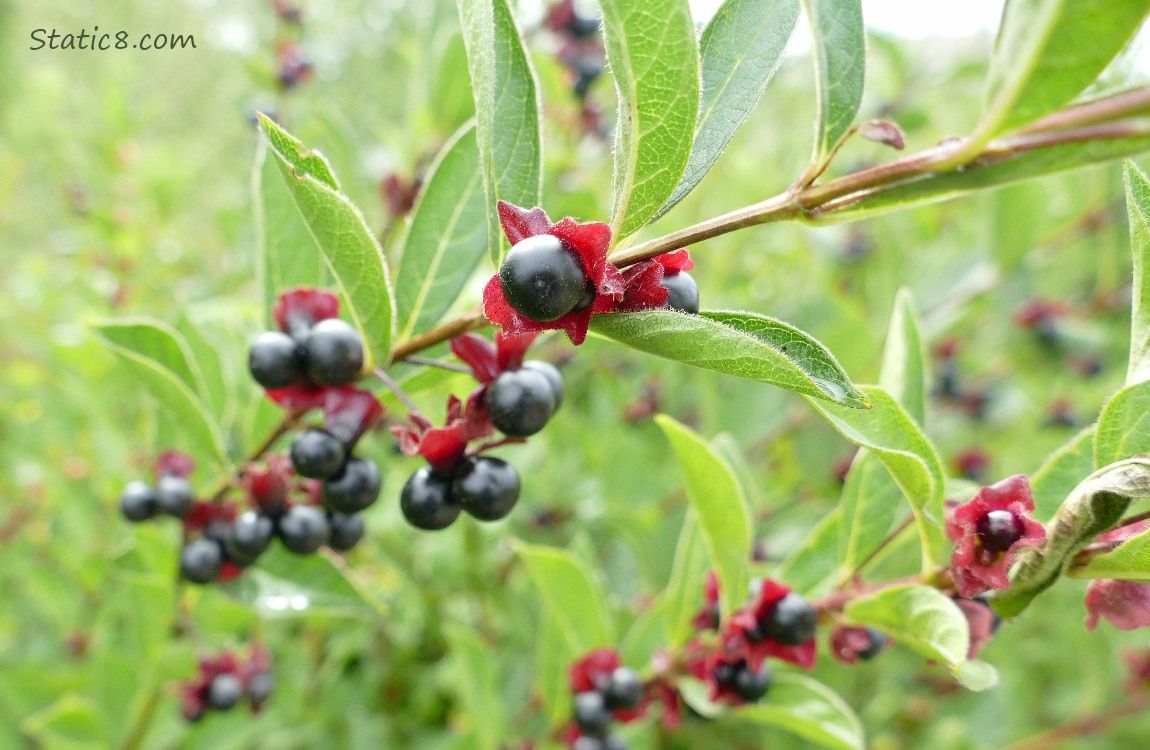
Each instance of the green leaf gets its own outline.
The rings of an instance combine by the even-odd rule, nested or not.
[[[321,614],[344,616],[388,616],[388,606],[370,594],[370,589],[353,580],[354,573],[338,555],[319,554],[304,556],[295,555],[277,544],[260,558],[257,565],[247,569],[243,576],[225,585],[225,592],[270,617],[294,617]]]
[[[346,311],[363,337],[368,361],[365,366],[386,365],[389,361],[395,319],[388,268],[381,250],[360,212],[342,192],[325,160],[319,154],[305,150],[301,143],[268,118],[260,114],[260,123],[271,145],[284,182],[315,243],[333,275],[347,306]]]
[[[997,670],[992,664],[978,660],[969,660],[950,666],[951,673],[963,686],[972,691],[982,691],[990,689],[998,685],[999,677]]]
[[[1150,179],[1133,161],[1125,164],[1125,179],[1133,264],[1131,344],[1126,384],[1130,385],[1150,379],[1150,278],[1148,274],[1150,263]]]
[[[66,694],[50,705],[23,719],[21,729],[36,741],[36,746],[61,750],[97,750],[108,747],[112,734],[109,717],[91,698],[73,694]]]
[[[803,0],[811,30],[818,92],[813,163],[821,164],[852,125],[860,107],[865,81],[865,35],[861,0]]]
[[[664,634],[668,645],[673,648],[686,643],[694,634],[692,619],[703,607],[703,589],[707,573],[710,568],[708,550],[701,535],[695,511],[688,510],[677,545],[670,578],[664,590],[663,605]]]
[[[694,140],[686,168],[674,191],[652,219],[662,216],[693,190],[713,166],[756,105],[779,66],[784,52],[797,24],[800,6],[798,0],[726,0],[711,19],[700,39],[701,99]]]
[[[513,545],[547,608],[558,624],[572,653],[582,654],[596,647],[615,646],[614,629],[604,591],[583,561],[566,550],[528,544],[516,541]]]
[[[1096,426],[1094,445],[1094,467],[1099,468],[1136,455],[1150,452],[1150,381],[1144,381],[1123,389],[1113,396],[1104,406]]]
[[[849,705],[836,693],[826,686],[807,676],[790,672],[776,672],[768,696],[762,704],[741,707],[730,712],[729,716],[752,724],[774,726],[820,746],[840,750],[863,750],[866,746],[864,731],[861,722]]]
[[[465,710],[460,712],[474,728],[475,742],[470,746],[480,750],[499,750],[502,740],[506,736],[504,708],[493,650],[482,642],[469,630],[455,624],[446,630],[454,663],[453,682]]]
[[[1011,571],[1011,587],[991,599],[992,606],[1002,617],[1011,618],[1025,610],[1032,600],[1056,582],[1076,554],[1099,534],[1109,530],[1123,517],[1133,500],[1150,497],[1150,459],[1134,458],[1115,463],[1098,470],[1075,488],[1046,527],[1047,539],[1044,545],[1025,548],[1018,553],[1018,560]]]
[[[1095,425],[1082,430],[1066,444],[1050,455],[1044,463],[1030,478],[1030,482],[1035,501],[1035,518],[1043,522],[1053,516],[1063,502],[1080,482],[1092,473],[1095,467],[1094,460],[1094,437]]]
[[[1150,529],[1128,539],[1113,550],[1093,557],[1084,567],[1070,570],[1069,574],[1078,578],[1096,578],[1119,579],[1139,581],[1150,581]]]
[[[557,619],[547,611],[540,615],[536,632],[535,664],[536,685],[543,704],[543,713],[551,724],[557,725],[569,718],[571,697],[567,674],[568,665],[584,654],[570,645]]]
[[[865,396],[851,381],[832,354],[819,342],[801,330],[775,319],[753,313],[708,311],[696,316],[663,310],[599,315],[592,319],[592,331],[639,350],[699,367],[774,385],[803,394],[857,408],[866,408],[868,403]]]
[[[1089,86],[1126,45],[1138,29],[1150,9],[1146,0],[1007,0],[987,78],[985,113],[976,131],[986,138],[1028,124],[1064,106]]]
[[[257,238],[257,272],[264,295],[264,306],[267,326],[271,328],[271,311],[279,295],[288,289],[307,286],[324,287],[331,283],[331,276],[321,254],[316,252],[315,245],[280,173],[277,160],[269,157],[270,145],[262,138],[258,143],[256,160],[252,176],[254,226]]]
[[[918,321],[915,314],[913,297],[908,289],[902,288],[897,295],[884,349],[879,384],[904,407],[911,417],[920,425],[925,425],[926,401],[926,378],[925,355]]]
[[[526,207],[535,207],[541,203],[542,179],[542,162],[538,88],[535,75],[510,9],[506,0],[458,0],[475,102],[477,139],[480,163],[477,176],[481,178],[486,204],[487,245],[494,265],[499,265],[502,247],[496,208],[497,199]]]
[[[837,549],[842,524],[840,508],[829,513],[812,528],[801,545],[797,547],[783,560],[778,569],[777,576],[799,593],[809,596],[825,592],[834,584],[839,572]]]
[[[160,322],[139,319],[93,323],[93,329],[133,374],[180,423],[189,441],[188,450],[215,463],[216,473],[227,474],[231,465],[219,427],[204,404],[203,395],[206,388],[188,353],[188,346],[177,332]]]
[[[845,520],[838,525],[838,558],[841,572],[840,579],[851,576],[885,540],[900,512],[905,513],[902,503],[903,493],[879,458],[861,447],[852,462],[844,485],[840,502],[840,518]]]
[[[877,386],[865,386],[861,389],[874,406],[870,411],[855,410],[813,399],[808,400],[849,441],[869,450],[882,462],[911,504],[919,530],[922,544],[923,572],[931,573],[946,557],[947,542],[943,530],[943,495],[944,483],[941,465],[936,451],[921,429],[891,395]]]
[[[926,658],[950,665],[958,665],[966,660],[970,642],[969,626],[966,617],[953,601],[933,587],[917,585],[897,585],[854,599],[844,607],[844,616],[855,624],[877,628],[899,643],[910,648]]]
[[[444,146],[415,208],[396,278],[396,299],[399,340],[407,340],[434,327],[457,299],[488,248],[488,237],[485,231],[488,209],[480,182],[479,157],[473,124],[468,123]]]
[[[701,437],[666,415],[656,415],[655,420],[671,444],[684,477],[687,497],[697,518],[702,537],[720,584],[720,599],[723,616],[729,615],[737,609],[746,597],[752,537],[751,520],[743,492],[732,471],[720,457],[712,451]]]
[[[655,215],[675,189],[686,166],[691,149],[699,107],[698,44],[688,0],[649,0],[639,3],[628,0],[602,0],[606,54],[615,79],[619,103],[614,152],[614,202],[610,227],[616,243],[641,228]]]

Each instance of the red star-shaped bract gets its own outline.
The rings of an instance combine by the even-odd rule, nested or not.
[[[366,430],[379,421],[383,414],[383,406],[373,393],[350,386],[327,388],[324,397],[324,425],[326,430],[349,447],[354,445]]]
[[[672,276],[695,267],[687,249],[663,254],[636,264],[623,271],[624,291],[622,299],[617,301],[613,309],[616,312],[628,312],[662,308],[666,306],[669,292],[661,283],[665,277]]]
[[[236,504],[232,501],[219,503],[210,501],[196,500],[182,520],[185,534],[191,535],[205,532],[214,524],[229,524],[235,520],[237,513]]]
[[[568,675],[572,693],[578,693],[604,689],[613,671],[623,665],[618,652],[609,648],[601,648],[592,651],[572,664],[568,669]]]
[[[1101,617],[1105,619],[1117,629],[1128,631],[1150,626],[1150,583],[1108,579],[1091,580],[1085,599],[1088,616],[1085,624],[1087,630],[1095,630]]]
[[[578,312],[572,312],[554,321],[542,322],[531,320],[518,313],[506,299],[501,286],[498,273],[494,274],[483,291],[484,315],[508,334],[520,334],[551,330],[563,330],[574,345],[581,345],[585,339],[592,315],[611,311],[616,301],[622,298],[624,287],[623,277],[615,267],[606,261],[611,239],[610,227],[601,222],[578,223],[568,216],[557,223],[551,223],[546,213],[540,208],[526,209],[502,201],[498,203],[499,218],[506,236],[513,246],[524,239],[543,234],[549,234],[558,238],[580,259],[588,279],[597,292],[593,304]]]
[[[764,579],[757,596],[747,605],[733,614],[722,632],[723,643],[729,652],[742,656],[752,670],[758,671],[767,657],[773,657],[788,662],[805,669],[813,668],[817,657],[817,643],[814,637],[798,645],[786,645],[766,637],[759,638],[761,631],[759,624],[768,620],[775,606],[792,591],[790,587],[770,579]]]
[[[285,454],[271,454],[265,459],[264,466],[249,465],[244,473],[240,484],[247,494],[251,505],[270,517],[278,517],[286,510],[294,472],[290,459]]]
[[[513,336],[498,331],[494,337],[494,343],[479,334],[469,333],[454,337],[449,344],[454,355],[468,365],[476,379],[482,384],[489,384],[504,371],[520,369],[527,351],[536,338],[537,332]]]
[[[1045,541],[1046,533],[1042,525],[1031,516],[1035,506],[1029,483],[1024,475],[1015,475],[989,487],[983,487],[970,502],[955,508],[947,517],[947,535],[956,546],[951,559],[950,571],[959,594],[962,598],[973,598],[991,589],[1003,589],[1009,586],[1008,570],[1018,548],[1040,544]],[[982,547],[977,537],[977,526],[980,520],[992,511],[1003,510],[1013,513],[1023,526],[1023,535],[1005,552],[993,552]]]
[[[470,395],[466,405],[453,395],[449,397],[445,427],[436,427],[422,415],[415,414],[410,417],[410,423],[391,428],[398,439],[401,451],[406,455],[423,457],[436,470],[445,473],[452,473],[465,458],[467,446],[470,441],[490,436],[494,431],[482,401],[483,388],[479,388]]]
[[[831,655],[838,661],[844,664],[852,665],[858,662],[860,653],[868,650],[871,646],[871,635],[865,627],[836,627],[832,633],[829,642]]]
[[[984,646],[990,641],[996,629],[996,617],[989,605],[980,600],[958,598],[953,600],[967,620],[970,636],[970,642],[967,659],[976,659]]]
[[[322,290],[304,287],[287,291],[280,295],[272,310],[273,318],[281,331],[295,338],[302,338],[315,323],[324,320],[339,317],[339,301],[336,296]]]
[[[153,472],[157,481],[164,476],[173,476],[187,479],[194,472],[195,462],[191,456],[177,451],[164,451],[157,458],[153,466]]]

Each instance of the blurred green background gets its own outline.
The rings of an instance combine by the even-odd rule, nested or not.
[[[460,623],[491,645],[508,723],[507,748],[545,731],[534,682],[563,679],[538,653],[538,604],[507,543],[512,537],[573,548],[603,573],[623,624],[666,582],[685,503],[666,442],[644,413],[647,399],[709,437],[728,432],[740,452],[765,556],[777,561],[838,501],[836,466],[851,450],[799,396],[657,360],[593,339],[579,351],[551,338],[540,349],[564,366],[568,403],[545,434],[503,453],[524,475],[525,498],[511,520],[491,527],[462,523],[439,535],[416,534],[401,521],[395,497],[416,462],[397,456],[386,433],[368,437],[363,450],[386,464],[385,498],[368,513],[369,540],[346,558],[357,592],[322,568],[280,558],[239,585],[181,592],[172,584],[178,540],[175,526],[129,527],[115,509],[122,484],[144,476],[159,449],[183,447],[180,425],[172,423],[89,333],[88,322],[112,316],[148,316],[171,323],[225,362],[233,378],[218,409],[236,457],[245,454],[273,414],[245,378],[245,346],[264,326],[252,198],[256,109],[271,110],[298,138],[323,150],[373,228],[395,240],[380,183],[391,172],[410,178],[472,111],[454,5],[444,0],[306,2],[301,27],[279,20],[267,2],[0,1],[0,526],[0,748],[128,748],[138,730],[147,748],[473,747],[447,625]],[[818,229],[779,225],[739,232],[692,249],[704,307],[750,309],[791,321],[826,342],[857,382],[874,381],[895,292],[904,285],[916,295],[929,347],[956,340],[963,391],[985,395],[985,407],[934,399],[926,427],[956,476],[958,456],[974,447],[986,452],[985,481],[1036,470],[1048,453],[1093,419],[1105,397],[1123,383],[1128,332],[1130,263],[1120,168],[1115,164],[866,222]],[[982,655],[1002,672],[999,688],[968,694],[910,652],[894,647],[873,663],[847,669],[823,655],[815,673],[860,712],[874,748],[993,748],[1122,699],[1121,648],[1147,645],[1144,634],[1082,629],[1084,583],[1066,581],[995,638]],[[908,41],[872,32],[864,116],[898,121],[912,151],[967,132],[977,118],[989,38]],[[787,57],[758,110],[700,189],[647,233],[677,228],[772,195],[788,186],[808,160],[814,106],[809,58]],[[546,210],[590,220],[606,217],[610,199],[610,143],[579,132],[577,106],[549,35],[533,30],[528,41],[545,91]],[[193,674],[196,653],[248,643],[264,641],[275,656],[278,691],[258,718],[241,711],[185,725],[169,686]],[[173,51],[30,51],[30,30],[94,27],[131,32],[194,34],[197,47]],[[629,733],[634,747],[760,747],[700,722],[678,739],[661,736],[648,724]],[[1063,303],[1056,346],[1012,322],[1013,314],[1034,298]],[[315,77],[287,91],[277,83],[277,44],[298,43],[314,63]],[[1150,731],[1150,718],[1136,718],[1070,748],[1138,747]],[[841,172],[892,157],[884,146],[851,141],[836,164]],[[459,377],[416,396],[426,412],[439,416],[448,389],[464,394],[470,383]],[[298,613],[269,606],[277,592],[303,590],[314,605]],[[590,96],[609,118],[614,106],[610,81],[599,81]],[[770,747],[803,747],[799,739],[770,734]],[[537,25],[537,9],[526,8],[523,26]]]

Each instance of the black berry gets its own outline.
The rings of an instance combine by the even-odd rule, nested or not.
[[[279,332],[267,332],[260,335],[253,344],[249,353],[249,370],[254,380],[264,388],[273,389],[289,386],[300,379],[303,373],[303,366],[299,345],[287,334]]]
[[[501,459],[483,456],[469,461],[460,471],[452,483],[452,495],[465,512],[482,521],[496,521],[508,515],[517,502],[520,492],[520,478],[515,468]]]
[[[564,381],[560,372],[555,366],[548,362],[541,360],[528,360],[522,363],[522,369],[536,372],[544,376],[547,380],[551,388],[556,410],[560,407],[563,401],[565,393]]]
[[[229,710],[235,706],[243,696],[244,691],[242,682],[237,675],[230,673],[223,673],[214,677],[209,685],[208,698],[209,705],[214,709],[224,711]]]
[[[755,702],[762,698],[769,690],[772,678],[769,668],[764,664],[757,673],[752,670],[744,663],[736,671],[733,682],[736,694],[746,702]]]
[[[180,559],[180,573],[182,578],[191,582],[199,584],[206,584],[214,581],[218,578],[223,560],[223,551],[219,543],[211,539],[201,538],[190,542],[181,550]]]
[[[783,645],[799,645],[809,640],[814,636],[818,621],[818,614],[812,605],[800,595],[792,592],[779,601],[760,625],[765,636]]]
[[[581,264],[560,239],[547,233],[524,239],[511,248],[500,267],[499,276],[502,289],[509,304],[519,313],[532,320],[542,322],[553,321],[564,316],[575,307],[583,293],[586,277]]]
[[[353,457],[347,460],[341,473],[323,483],[323,497],[325,506],[338,513],[351,514],[364,510],[375,502],[380,492],[382,479],[378,465],[374,461]]]
[[[1025,530],[1021,520],[1015,513],[1007,510],[993,510],[980,517],[976,524],[976,535],[982,547],[987,550],[994,552],[1005,552],[1024,535]]]
[[[613,710],[628,710],[635,709],[642,701],[644,694],[644,686],[638,675],[634,670],[624,667],[619,667],[612,672],[606,686],[604,693],[607,706]]]
[[[123,515],[132,522],[140,522],[154,517],[159,510],[157,493],[148,485],[141,481],[133,481],[125,487],[120,499],[120,508]]]
[[[868,646],[857,653],[858,658],[864,660],[869,660],[874,658],[884,649],[887,642],[887,638],[885,634],[873,628],[867,627],[866,631],[870,641]]]
[[[599,27],[599,19],[594,16],[583,15],[576,13],[570,23],[566,26],[565,30],[570,36],[578,38],[584,38],[592,36],[598,33]]]
[[[362,339],[354,327],[337,317],[318,322],[309,331],[303,345],[308,373],[312,380],[322,385],[337,386],[350,383],[358,377],[364,365],[364,352]]]
[[[411,525],[424,530],[439,530],[450,526],[460,514],[460,504],[454,497],[452,491],[452,478],[436,472],[429,465],[419,468],[408,480],[402,489],[400,505],[403,515]]]
[[[339,551],[346,551],[352,549],[363,537],[365,533],[365,525],[361,515],[347,515],[335,513],[328,516],[331,528],[331,536],[327,546]]]
[[[612,715],[602,692],[592,690],[576,694],[574,700],[574,719],[579,729],[585,734],[595,737],[604,737],[612,721]]]
[[[696,283],[690,275],[685,272],[679,272],[672,275],[665,275],[660,285],[668,290],[669,294],[666,304],[669,309],[696,315],[699,311],[699,291]]]
[[[264,515],[255,511],[247,511],[232,523],[225,536],[225,548],[229,560],[241,566],[251,565],[268,548],[273,534],[274,525],[271,519]]]
[[[160,478],[156,487],[156,491],[158,506],[162,512],[175,517],[181,518],[185,516],[191,508],[194,498],[194,493],[191,485],[187,478],[169,475]]]
[[[263,672],[252,677],[248,688],[248,695],[251,703],[255,708],[261,705],[269,698],[275,687],[274,677],[268,672]]]
[[[308,554],[313,553],[329,541],[330,528],[326,515],[318,507],[307,505],[293,505],[278,521],[277,530],[281,541],[288,550],[297,554]]]
[[[622,737],[615,735],[611,735],[601,739],[594,737],[584,735],[576,739],[572,746],[572,750],[628,750],[628,746],[626,742]]]
[[[344,465],[346,454],[346,448],[343,442],[328,432],[318,429],[308,429],[298,434],[292,443],[290,450],[290,459],[295,470],[300,476],[316,479],[329,479],[339,474]]]
[[[555,396],[546,377],[537,371],[521,369],[502,372],[490,385],[485,394],[485,403],[489,417],[493,425],[506,435],[513,437],[526,437],[541,431],[556,409]]]

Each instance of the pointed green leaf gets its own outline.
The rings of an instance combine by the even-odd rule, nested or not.
[[[688,499],[697,519],[703,540],[720,584],[720,599],[724,616],[734,612],[745,599],[748,581],[748,569],[752,540],[751,518],[742,489],[730,468],[698,435],[666,415],[658,415],[655,419],[670,443],[684,477]]]
[[[616,243],[647,224],[675,189],[686,166],[691,149],[699,107],[698,43],[688,0],[649,0],[639,3],[628,0],[602,0],[606,54],[615,79],[619,105],[615,136],[614,197],[611,226]]]
[[[514,542],[513,546],[524,564],[543,602],[557,622],[572,653],[581,654],[598,647],[615,645],[614,630],[604,591],[592,573],[580,559],[566,550]]]
[[[1150,379],[1150,179],[1133,161],[1125,164],[1125,181],[1133,261],[1131,344],[1126,384],[1130,385]]]
[[[1120,579],[1138,581],[1150,581],[1150,529],[1127,540],[1111,551],[1092,557],[1086,566],[1069,571],[1072,576],[1080,578],[1093,578]]]
[[[700,39],[701,99],[694,140],[687,165],[674,192],[652,219],[660,217],[691,192],[715,163],[758,102],[778,67],[798,20],[800,0],[726,0],[709,22]]]
[[[752,724],[774,726],[820,746],[837,750],[864,750],[866,746],[864,731],[861,722],[849,705],[833,690],[805,675],[789,672],[779,672],[774,675],[768,698],[761,704],[741,707],[730,712],[729,716]]]
[[[247,569],[243,576],[225,585],[225,592],[270,617],[295,617],[319,614],[354,617],[387,617],[388,607],[356,581],[352,570],[348,569],[342,558],[334,554],[296,555],[276,544],[260,558],[258,564]]]
[[[851,575],[885,540],[899,514],[905,514],[902,492],[880,460],[866,449],[860,448],[852,462],[844,484],[840,503],[842,523],[838,527],[838,557],[841,568],[840,578]]]
[[[808,399],[839,432],[850,441],[869,450],[882,462],[911,504],[921,537],[924,572],[931,572],[946,559],[947,542],[943,530],[943,495],[944,483],[940,460],[932,444],[903,408],[884,390],[876,386],[865,386],[861,389],[874,406],[868,411],[850,409],[823,401]]]
[[[485,222],[490,256],[494,264],[499,265],[502,247],[496,209],[497,199],[526,207],[538,206],[541,202],[542,178],[542,155],[538,87],[534,72],[507,0],[459,0],[459,9],[475,101],[477,142],[480,162],[478,172],[486,202]]]
[[[987,81],[985,112],[977,132],[988,138],[1032,122],[1068,103],[1089,86],[1128,43],[1150,10],[1147,0],[1008,0],[1005,6]]]
[[[970,642],[969,626],[966,617],[953,601],[933,587],[917,585],[897,585],[854,599],[844,607],[844,616],[854,624],[877,628],[900,644],[908,647],[925,657],[949,665],[958,665],[966,660]]]
[[[813,163],[822,163],[853,124],[861,103],[865,79],[865,35],[861,0],[803,0],[811,30],[818,96]]]
[[[1079,432],[1066,444],[1049,456],[1045,462],[1030,478],[1030,482],[1035,501],[1035,518],[1044,522],[1052,516],[1077,485],[1094,471],[1094,425]]]
[[[500,687],[501,683],[496,672],[496,664],[491,648],[485,645],[469,630],[454,624],[446,630],[454,665],[453,682],[464,710],[459,713],[471,727],[474,733],[474,749],[479,750],[499,750],[506,735],[506,721]]]
[[[1076,554],[1099,534],[1109,530],[1123,517],[1133,500],[1150,497],[1150,459],[1134,458],[1115,463],[1098,470],[1075,488],[1046,527],[1047,539],[1043,545],[1025,548],[1019,552],[1017,564],[1011,569],[1011,587],[992,598],[991,604],[1002,617],[1011,618],[1025,610],[1032,600],[1056,582]]]
[[[1096,426],[1094,445],[1094,467],[1099,468],[1136,455],[1150,452],[1150,381],[1143,381],[1123,389],[1113,396],[1103,408]]]
[[[839,403],[855,408],[866,408],[868,402],[825,346],[801,330],[775,319],[753,313],[707,311],[696,317],[662,309],[641,312],[598,315],[592,319],[592,331],[638,350],[703,368],[771,384],[806,395]]]
[[[347,305],[346,313],[363,336],[369,366],[388,364],[395,320],[388,268],[381,250],[359,210],[339,189],[330,168],[319,154],[307,150],[295,139],[271,120],[261,115],[260,122],[271,146],[283,179],[296,206],[334,278]]]
[[[884,348],[879,384],[898,401],[918,425],[925,425],[926,399],[926,376],[925,357],[919,324],[914,311],[914,301],[909,289],[903,288],[897,294]]]
[[[188,345],[178,333],[159,321],[139,320],[121,320],[93,324],[93,329],[134,375],[181,424],[190,442],[188,449],[198,456],[214,462],[217,473],[227,473],[231,465],[219,427],[205,405],[203,380],[190,355]]]
[[[396,278],[397,340],[405,340],[432,329],[454,303],[488,249],[488,238],[485,230],[488,210],[480,181],[479,157],[473,124],[468,124],[443,148],[415,208]]]
[[[572,661],[582,656],[581,652],[570,645],[566,636],[556,617],[547,612],[543,612],[538,619],[538,629],[536,633],[535,663],[536,685],[543,704],[543,712],[551,724],[558,725],[570,716],[570,692],[567,670]]]
[[[664,590],[663,602],[664,632],[667,643],[672,648],[680,646],[688,641],[695,631],[691,621],[703,607],[703,590],[707,573],[711,567],[707,549],[700,531],[695,511],[689,511],[686,515],[677,545],[670,578]]]
[[[841,511],[836,509],[822,518],[808,533],[802,544],[794,549],[783,561],[778,568],[777,577],[784,581],[796,591],[807,596],[824,593],[835,583],[839,571],[837,549],[841,525]]]

